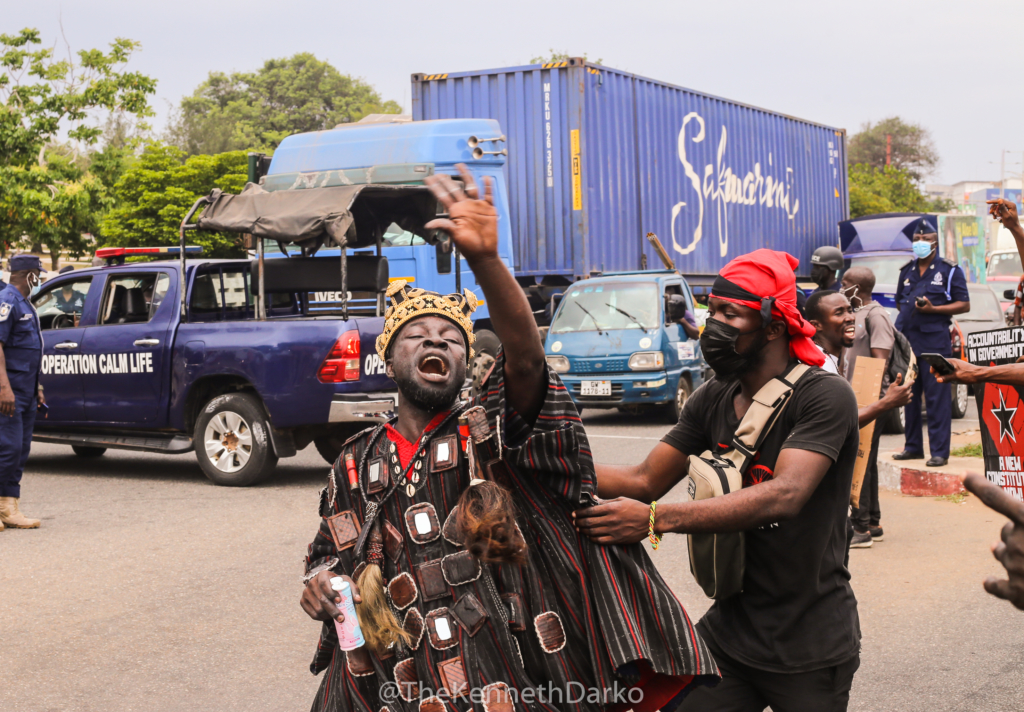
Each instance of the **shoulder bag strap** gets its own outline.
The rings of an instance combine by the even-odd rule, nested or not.
[[[760,447],[775,423],[781,415],[792,394],[793,388],[800,378],[810,370],[809,366],[803,363],[798,363],[785,374],[772,379],[758,391],[737,429],[731,444],[731,449],[720,457],[731,460],[741,472]]]

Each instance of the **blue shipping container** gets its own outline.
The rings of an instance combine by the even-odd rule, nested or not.
[[[505,167],[508,182],[517,276],[561,275],[573,280],[593,273],[661,267],[644,235],[656,232],[683,274],[713,276],[732,257],[763,247],[784,250],[801,259],[800,274],[809,274],[809,256],[818,245],[838,244],[838,222],[848,217],[845,132],[575,59],[564,62],[471,72],[412,76],[413,119],[496,118],[507,137],[509,160]]]

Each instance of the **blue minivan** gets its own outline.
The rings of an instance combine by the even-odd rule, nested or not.
[[[628,411],[659,407],[673,423],[677,419],[687,398],[704,380],[707,365],[702,357],[698,340],[688,336],[682,322],[684,312],[696,313],[693,294],[685,279],[676,270],[610,273],[580,281],[566,288],[546,336],[545,348],[548,364],[558,373],[578,408],[617,408]]]

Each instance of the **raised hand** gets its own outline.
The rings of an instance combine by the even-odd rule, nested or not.
[[[985,476],[975,473],[967,473],[963,481],[966,488],[978,497],[986,505],[1011,519],[1001,530],[1001,541],[992,545],[992,553],[1007,571],[1009,578],[1001,580],[994,577],[987,578],[983,584],[986,591],[995,596],[1009,601],[1019,609],[1024,610],[1024,503],[1017,501],[1001,488],[988,480]]]
[[[989,214],[995,219],[1000,221],[1003,225],[1009,229],[1020,224],[1015,202],[1003,198],[999,198],[986,201],[989,206]]]
[[[484,197],[479,199],[479,190],[473,177],[464,164],[458,164],[457,168],[465,185],[465,191],[447,175],[441,174],[428,177],[426,183],[436,197],[445,207],[449,215],[447,219],[436,219],[426,224],[426,229],[440,229],[449,234],[461,253],[471,262],[479,258],[497,257],[498,237],[497,221],[498,215],[493,203],[493,186],[490,178],[484,178]]]

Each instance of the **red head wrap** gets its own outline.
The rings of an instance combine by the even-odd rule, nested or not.
[[[761,311],[763,305],[771,304],[771,317],[786,323],[790,337],[790,354],[804,363],[820,367],[825,361],[824,353],[812,342],[816,329],[803,318],[796,306],[796,287],[794,270],[800,262],[788,253],[766,249],[760,249],[733,259],[721,271],[712,289],[711,296]]]

